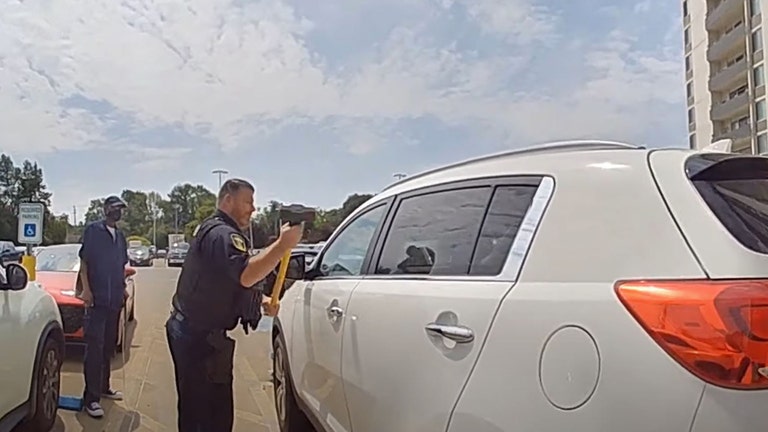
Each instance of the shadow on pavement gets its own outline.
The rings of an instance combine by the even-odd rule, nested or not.
[[[65,348],[65,354],[61,372],[82,373],[82,367],[85,345],[74,343],[72,344],[68,343]],[[114,371],[119,370],[126,365],[122,362],[124,360],[126,364],[130,361],[132,348],[137,347],[133,343],[135,333],[138,323],[138,319],[128,323],[126,335],[127,339],[126,349],[124,353],[117,352],[113,358],[111,364],[111,369]]]

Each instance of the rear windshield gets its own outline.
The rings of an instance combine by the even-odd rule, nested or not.
[[[686,163],[686,171],[694,186],[706,203],[722,224],[743,246],[762,254],[768,254],[768,158],[763,157],[713,153],[692,156]]]

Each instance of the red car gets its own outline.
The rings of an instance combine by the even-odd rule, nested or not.
[[[83,301],[75,296],[75,291],[80,260],[78,254],[81,244],[64,244],[40,248],[37,254],[36,281],[53,296],[60,310],[66,341],[70,343],[83,343],[83,322],[84,312]],[[133,321],[135,316],[134,310],[135,286],[134,277],[136,270],[131,267],[126,267],[125,271],[126,285],[128,296],[121,313],[117,347],[118,352],[122,350],[123,340],[128,322]]]

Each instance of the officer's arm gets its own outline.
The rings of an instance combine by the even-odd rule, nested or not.
[[[222,267],[228,278],[245,288],[249,289],[265,278],[278,264],[284,253],[290,249],[279,241],[257,255],[252,257],[248,254],[245,240],[239,233],[222,230],[211,236],[214,243],[213,251],[219,251],[211,257]]]
[[[268,276],[276,267],[286,252],[290,251],[292,247],[286,245],[278,239],[278,240],[258,254],[249,258],[248,263],[240,276],[240,282],[243,287],[251,287]]]

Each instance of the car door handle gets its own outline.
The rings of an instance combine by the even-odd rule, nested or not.
[[[329,319],[333,322],[337,321],[338,319],[342,317],[344,313],[343,309],[337,306],[332,306],[327,309],[327,314]]]
[[[430,335],[445,337],[458,343],[468,343],[474,341],[474,333],[470,328],[462,326],[452,325],[447,325],[435,323],[430,323],[425,328]]]

